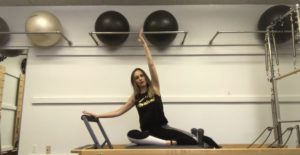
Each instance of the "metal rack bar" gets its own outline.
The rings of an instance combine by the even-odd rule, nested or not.
[[[13,75],[8,73],[5,73],[5,74],[14,78],[19,79],[19,77]]]
[[[89,32],[89,34],[92,38],[96,44],[97,45],[99,45],[99,43],[95,38],[93,35],[94,34],[103,34],[107,35],[118,34],[138,34],[141,32]],[[160,31],[156,32],[144,32],[141,34],[172,34],[176,33],[176,34],[180,33],[184,33],[184,36],[182,41],[181,44],[182,45],[184,44],[186,37],[188,33],[188,31]]]
[[[282,120],[278,119],[277,121],[281,123],[287,123],[300,122],[300,120]]]
[[[46,32],[0,32],[0,34],[58,34],[62,36],[68,43],[69,47],[70,46],[72,45],[72,41],[71,41],[68,39],[67,38],[62,32],[58,31],[48,31]]]
[[[210,39],[209,45],[212,45],[212,43],[216,37],[220,34],[225,33],[266,33],[269,31],[217,31],[216,33],[211,40]],[[273,31],[275,30],[269,32],[274,33],[290,33],[293,31],[288,30],[284,31],[286,30],[280,31]]]

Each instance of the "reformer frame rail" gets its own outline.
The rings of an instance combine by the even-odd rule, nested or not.
[[[0,34],[57,34],[62,36],[64,40],[65,39],[67,41],[69,46],[71,46],[73,44],[72,41],[71,41],[60,31],[49,31],[45,32],[0,32]]]
[[[181,45],[183,45],[187,36],[188,32],[189,31],[159,31],[155,32],[144,32],[141,34],[177,34],[184,33],[183,40],[181,41]],[[99,43],[95,38],[93,35],[94,34],[111,35],[116,34],[138,34],[141,32],[89,32],[89,34],[93,40],[96,44],[97,45],[99,45]]]

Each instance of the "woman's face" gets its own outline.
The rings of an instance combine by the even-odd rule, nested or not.
[[[138,85],[136,86],[142,87],[146,86],[146,81],[145,76],[142,71],[138,70],[136,71],[135,71],[134,75],[135,83]]]

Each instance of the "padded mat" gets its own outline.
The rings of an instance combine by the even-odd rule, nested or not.
[[[129,145],[124,148],[127,149],[206,149],[204,148],[203,148],[197,145],[174,145],[170,146],[164,145],[143,145],[129,144]]]

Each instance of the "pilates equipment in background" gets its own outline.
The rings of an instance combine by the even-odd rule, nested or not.
[[[57,31],[62,32],[62,25],[59,19],[53,14],[49,12],[45,11],[40,11],[30,14],[26,21],[25,26],[25,31],[28,32],[46,32]],[[61,35],[55,34],[27,34],[28,38],[32,41],[31,42],[38,46],[52,46],[56,44],[61,38]]]
[[[300,71],[300,69],[296,69],[296,55],[295,34],[300,35],[300,7],[298,3],[293,7],[289,7],[288,11],[284,12],[280,12],[279,16],[276,12],[276,14],[278,17],[271,22],[266,28],[265,30],[261,31],[217,31],[209,43],[211,45],[214,40],[219,34],[226,33],[265,33],[265,41],[264,45],[265,53],[264,52],[265,57],[265,61],[266,73],[268,82],[270,82],[272,86],[271,91],[271,106],[274,130],[274,135],[275,139],[278,139],[278,144],[283,144],[281,134],[282,132],[281,127],[281,123],[300,122],[300,119],[296,120],[282,120],[280,116],[279,102],[278,98],[277,81],[284,78],[296,73]],[[288,38],[292,39],[292,49],[291,53],[293,56],[294,70],[290,72],[280,76],[279,69],[279,64],[278,53],[275,45],[279,42],[285,42]],[[285,26],[288,30],[275,30],[279,27],[278,24],[282,24],[282,21],[289,22],[290,24],[286,23]],[[273,57],[275,57],[279,76],[275,78],[274,68]],[[282,37],[277,34],[289,34],[284,36],[286,37]],[[298,131],[297,138],[300,139],[300,134]],[[300,147],[300,140],[298,140],[298,147]],[[272,7],[275,8],[284,8],[282,7]],[[279,41],[278,41],[276,37],[279,37]],[[300,42],[296,43],[300,44]]]
[[[130,27],[128,22],[126,18],[120,13],[115,11],[109,11],[102,13],[97,19],[95,25],[95,31],[100,32],[128,32],[130,31]],[[103,43],[110,46],[117,46],[123,44],[127,39],[129,35],[130,34],[97,34],[98,39]]]
[[[144,27],[144,32],[154,32],[161,31],[165,32],[172,31],[178,31],[178,24],[176,19],[170,12],[163,10],[159,10],[152,13],[145,19],[143,29]],[[156,46],[166,46],[168,45],[176,38],[177,34],[175,33],[171,34],[145,34],[147,40],[152,44]]]

